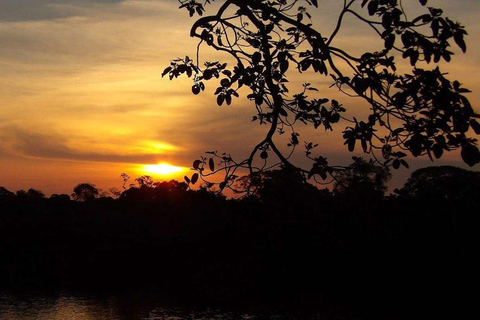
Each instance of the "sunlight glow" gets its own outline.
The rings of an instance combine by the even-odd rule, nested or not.
[[[151,142],[150,141],[149,146],[157,152],[160,151],[164,151],[162,152],[169,151],[178,151],[179,149],[178,147],[167,143],[159,142]]]
[[[152,165],[146,165],[143,167],[143,171],[148,173],[151,174],[161,175],[166,176],[171,175],[185,171],[189,170],[188,168],[171,165],[167,163],[158,163],[160,164]]]

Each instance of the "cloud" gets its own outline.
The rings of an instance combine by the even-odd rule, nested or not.
[[[217,107],[213,93],[216,85],[208,82],[206,92],[196,97],[190,93],[191,80],[184,77],[171,82],[159,76],[171,59],[183,55],[195,56],[197,41],[188,37],[189,29],[193,21],[184,10],[178,10],[177,0],[0,0],[0,71],[0,154],[2,167],[11,158],[11,170],[0,170],[0,180],[5,181],[7,172],[13,178],[41,173],[38,167],[48,171],[54,161],[67,174],[84,174],[83,168],[90,166],[96,168],[95,174],[102,174],[113,167],[120,167],[126,164],[144,164],[167,161],[176,165],[189,166],[193,160],[208,150],[231,153],[234,158],[241,159],[247,156],[255,144],[264,137],[267,127],[251,122],[255,109],[244,93],[230,106]],[[432,6],[449,6],[446,10],[452,17],[466,23],[469,34],[467,55],[457,55],[447,70],[473,91],[471,101],[478,97],[480,81],[471,75],[480,62],[479,57],[480,41],[476,41],[480,24],[476,23],[480,2],[476,0],[449,1],[443,0],[430,1]],[[346,153],[341,134],[343,128],[341,124],[331,133],[307,131],[300,125],[301,141],[320,142],[319,153],[328,157],[332,164],[346,164],[351,162],[351,154]],[[370,33],[348,23],[335,44],[352,51],[373,47],[376,42],[360,37]],[[342,2],[330,0],[320,7],[312,20],[327,37],[337,22],[331,18]],[[318,85],[320,90],[329,86],[331,79],[303,73],[300,78],[290,77],[291,92],[304,81]],[[338,92],[333,89],[319,93],[339,100],[350,110],[365,110],[358,103],[339,96]],[[226,58],[203,47],[201,53],[201,58],[214,60]],[[153,143],[174,145],[178,149],[170,152],[152,147]],[[285,148],[288,134],[276,138],[279,146]],[[301,145],[295,160],[300,162],[305,158]]]
[[[108,150],[102,151],[97,150],[96,146],[93,142],[91,150],[87,147],[79,148],[72,147],[72,139],[61,135],[60,133],[51,133],[35,132],[16,126],[6,126],[0,129],[0,156],[18,156],[30,158],[65,160],[93,162],[128,163],[133,164],[152,163],[156,163],[162,160],[171,158],[170,151],[179,149],[174,146],[166,144],[159,143],[159,147],[155,149],[151,148],[138,149],[132,150],[132,141],[126,141],[123,145],[117,141],[112,141],[112,144]],[[116,150],[112,150],[112,146],[116,146]]]
[[[101,4],[115,4],[125,1],[123,0],[3,0],[0,4],[0,22],[8,22],[31,21],[46,20],[71,17],[75,13],[65,10],[59,10],[58,4],[64,6],[66,5],[83,7]]]
[[[4,73],[15,75],[20,70],[24,73],[69,75],[87,70],[92,67],[117,64],[119,68],[132,64],[150,63],[162,61],[161,56],[165,56],[165,62],[179,54],[194,53],[177,49],[186,43],[192,52],[196,46],[188,36],[188,26],[190,21],[186,19],[184,13],[177,9],[176,1],[148,1],[144,0],[132,1],[67,1],[57,1],[53,3],[44,0],[38,2],[32,1],[32,10],[41,7],[50,12],[61,13],[61,19],[51,17],[47,19],[27,19],[10,22],[0,19],[0,65]],[[0,5],[0,15],[8,15],[8,2],[5,6],[2,1]]]

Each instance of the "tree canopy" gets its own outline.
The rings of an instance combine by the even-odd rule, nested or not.
[[[416,16],[407,15],[401,0],[350,0],[338,1],[342,6],[332,33],[326,35],[312,18],[310,11],[318,9],[322,4],[315,0],[235,0],[215,1],[179,0],[181,9],[186,9],[191,17],[199,15],[192,25],[190,36],[199,39],[196,60],[189,57],[174,59],[162,74],[171,80],[183,75],[193,79],[192,92],[198,94],[205,90],[208,81],[218,82],[215,93],[218,106],[229,105],[244,92],[255,107],[254,121],[267,126],[264,138],[252,146],[251,155],[246,159],[237,162],[229,155],[215,152],[194,162],[193,168],[198,171],[186,183],[193,183],[219,171],[225,172],[225,178],[219,185],[220,190],[235,186],[236,172],[239,168],[247,168],[252,174],[282,163],[286,167],[295,168],[307,178],[320,182],[335,178],[346,167],[330,165],[326,156],[315,152],[318,142],[305,140],[304,151],[310,162],[309,167],[302,167],[292,161],[292,154],[301,144],[300,123],[330,131],[342,122],[344,143],[350,152],[359,148],[379,164],[397,169],[401,166],[408,167],[406,155],[427,156],[431,159],[440,158],[445,152],[460,149],[463,161],[472,166],[480,162],[480,152],[471,133],[480,134],[479,115],[474,111],[466,95],[469,91],[457,80],[452,81],[440,70],[439,62],[451,62],[454,43],[463,53],[467,50],[465,39],[466,31],[461,24],[445,16],[441,9],[428,6],[428,0],[410,0],[409,4],[418,6]],[[292,73],[315,72],[319,78],[326,77],[331,86],[348,96],[360,99],[367,107],[367,116],[362,119],[348,116],[349,106],[337,100],[329,98],[313,84],[306,82],[301,90],[291,93],[288,80]],[[334,42],[347,19],[353,19],[368,26],[380,40],[380,48],[365,47],[362,54],[347,52],[348,48],[337,47]],[[234,59],[234,64],[201,60],[199,48],[206,45]],[[278,135],[289,135],[288,152],[278,146]],[[411,67],[405,72],[396,69],[399,60]],[[204,15],[209,8],[216,11],[211,15]]]
[[[373,198],[381,199],[385,194],[387,190],[387,183],[391,177],[391,173],[388,167],[377,165],[372,160],[366,161],[360,158],[354,157],[354,161],[350,166],[349,170],[343,170],[337,175],[334,187],[334,193],[347,196],[347,197],[360,199],[361,198],[369,200]]]
[[[79,184],[73,189],[72,198],[77,201],[91,201],[98,197],[99,193],[99,191],[95,186],[94,184],[86,183],[83,183]]]
[[[451,166],[439,166],[437,167],[430,167],[419,169],[413,172],[404,187],[399,190],[395,190],[397,194],[407,198],[418,199],[429,199],[431,200],[440,199],[474,201],[480,196],[480,173]]]

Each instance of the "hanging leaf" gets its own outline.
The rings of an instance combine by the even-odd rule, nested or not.
[[[196,160],[193,162],[193,166],[191,166],[195,169],[199,169],[199,167],[202,162],[201,160]]]
[[[199,175],[198,173],[194,173],[191,178],[191,182],[193,185],[198,181]]]
[[[367,7],[369,15],[371,16],[375,14],[378,8],[378,2],[377,0],[373,0],[371,1],[370,1]]]
[[[432,150],[434,154],[434,155],[437,159],[441,158],[441,157],[443,154],[443,147],[441,145],[437,144],[435,144],[434,146],[433,144]]]
[[[470,125],[472,129],[473,129],[476,134],[480,134],[480,125],[475,119],[471,119],[470,121]]]
[[[222,106],[223,103],[225,98],[224,95],[218,95],[217,98],[217,104],[220,106]]]
[[[210,158],[209,161],[209,169],[213,172],[215,168],[215,166],[213,158]]]
[[[395,169],[399,169],[401,163],[400,160],[396,159],[395,159],[392,164],[394,168]]]
[[[192,93],[196,95],[200,93],[201,90],[199,85],[196,84],[192,86]]]
[[[348,148],[349,151],[352,152],[354,151],[355,147],[356,140],[352,138],[347,140]]]
[[[472,166],[480,162],[480,152],[476,146],[469,144],[466,145],[462,147],[461,156],[464,162],[468,164],[470,166]]]

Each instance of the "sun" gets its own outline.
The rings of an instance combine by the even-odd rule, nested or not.
[[[177,166],[172,165],[167,163],[158,163],[160,164],[152,165],[146,165],[144,166],[142,171],[143,171],[150,174],[156,175],[169,176],[174,175],[178,173],[183,172],[188,170],[188,168]]]

